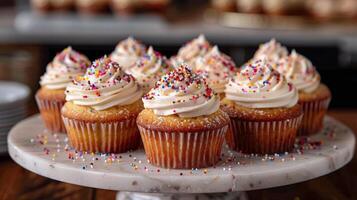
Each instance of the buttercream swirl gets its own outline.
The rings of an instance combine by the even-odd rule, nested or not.
[[[320,83],[320,75],[312,64],[310,60],[293,50],[291,54],[281,59],[278,64],[276,69],[285,76],[288,81],[294,84],[299,91],[303,91],[309,93],[315,91],[318,87]]]
[[[274,39],[272,39],[268,42],[260,45],[258,49],[255,53],[253,58],[253,62],[257,60],[265,59],[269,61],[272,65],[276,65],[277,62],[282,58],[288,55],[288,53],[289,53],[287,49]]]
[[[206,77],[209,85],[215,92],[220,93],[224,93],[225,86],[228,82],[228,79],[232,77],[235,73],[237,69],[235,64],[231,58],[225,54],[220,52],[217,46],[214,46],[210,52],[203,57],[197,59],[195,67],[196,72]]]
[[[144,92],[148,92],[150,89],[154,87],[156,82],[161,78],[161,76],[169,72],[171,68],[168,63],[167,58],[156,51],[151,47],[150,46],[146,54],[141,57],[132,68],[128,69],[128,73],[134,76],[134,77],[142,87],[144,91]]]
[[[156,83],[155,88],[151,89],[151,91],[143,97],[144,107],[148,109],[152,109],[156,115],[168,116],[177,114],[180,117],[195,117],[209,115],[215,112],[219,109],[219,98],[207,84],[205,78],[193,73],[191,69],[184,65],[182,65],[164,76]]]
[[[114,51],[111,55],[111,59],[119,64],[125,72],[127,70],[134,65],[141,56],[145,54],[146,48],[143,44],[131,37],[130,37],[125,40],[121,41],[116,47]]]
[[[68,86],[66,90],[66,100],[72,102],[77,105],[89,106],[96,110],[104,110],[116,106],[122,106],[131,104],[140,99],[142,95],[142,91],[132,76],[125,73],[120,67],[118,63],[111,61],[111,58],[104,57],[93,62],[92,66],[88,68],[85,74],[74,79],[73,83]]]
[[[277,71],[273,69],[269,63],[265,60],[257,60],[256,62],[243,66],[240,70],[235,77],[230,80],[226,87],[226,98],[232,100],[237,104],[245,107],[254,108],[268,108],[291,107],[297,104],[298,98],[298,94],[296,88],[291,84],[287,82],[283,75],[282,75]]]
[[[206,39],[204,35],[200,35],[199,37],[192,40],[179,49],[177,56],[177,59],[185,62],[191,66],[192,65],[193,65],[197,58],[203,56],[212,48],[210,44]]]
[[[85,73],[86,69],[90,64],[90,62],[87,57],[75,51],[70,47],[66,47],[63,51],[56,55],[52,62],[50,62],[47,66],[45,74],[40,78],[40,85],[49,89],[65,89],[70,82],[77,76]]]

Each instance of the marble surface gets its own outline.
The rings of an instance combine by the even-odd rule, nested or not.
[[[325,126],[322,132],[312,138],[299,138],[294,151],[287,154],[266,156],[245,155],[234,152],[224,148],[222,160],[217,166],[203,169],[181,170],[171,170],[154,167],[147,162],[143,150],[119,154],[89,154],[81,152],[77,152],[69,147],[67,139],[64,134],[51,134],[46,131],[39,116],[35,115],[17,124],[11,131],[8,138],[10,156],[21,166],[40,175],[61,181],[90,187],[113,190],[144,192],[171,193],[211,193],[254,190],[291,184],[315,178],[332,172],[342,167],[352,159],[355,145],[355,138],[352,131],[341,123],[329,117],[325,117]]]

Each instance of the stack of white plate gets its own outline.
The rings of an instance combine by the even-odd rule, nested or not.
[[[7,137],[8,133],[12,127],[18,122],[25,118],[27,111],[26,107],[27,103],[30,93],[30,89],[25,85],[16,82],[0,81],[0,154],[7,152]]]

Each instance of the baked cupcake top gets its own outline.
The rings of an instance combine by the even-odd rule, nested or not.
[[[146,48],[143,44],[131,37],[130,37],[125,40],[121,41],[116,47],[114,51],[110,56],[112,60],[118,63],[122,68],[125,71],[134,65],[137,60],[143,55],[145,54]]]
[[[89,106],[96,110],[104,110],[111,107],[129,105],[140,99],[142,95],[142,91],[132,76],[125,73],[120,67],[118,63],[114,62],[109,58],[104,57],[93,62],[91,66],[87,70],[85,74],[74,79],[72,84],[69,85],[66,90],[66,101],[72,101],[75,105]]]
[[[196,62],[195,69],[197,73],[201,74],[206,77],[209,85],[215,92],[220,93],[224,93],[225,87],[230,77],[233,77],[237,69],[235,64],[231,58],[225,54],[220,52],[217,46],[214,46],[204,57],[198,58]]]
[[[212,48],[210,44],[206,39],[204,35],[200,35],[199,37],[194,39],[187,43],[182,47],[179,50],[177,55],[177,59],[192,64],[190,63],[195,62],[196,58],[203,56]]]
[[[256,51],[252,60],[254,61],[262,59],[267,59],[270,63],[275,65],[280,59],[288,55],[288,50],[278,42],[274,39],[272,39],[268,42],[260,45],[258,50]]]
[[[167,116],[176,114],[180,117],[195,117],[209,115],[215,112],[219,109],[219,98],[207,84],[205,78],[193,73],[191,69],[184,65],[182,65],[164,76],[159,80],[151,91],[143,97],[144,107],[153,110],[155,115]]]
[[[79,75],[85,74],[86,69],[90,64],[89,59],[85,56],[74,50],[70,47],[66,47],[63,51],[56,55],[54,59],[47,66],[45,74],[40,78],[40,85],[49,89],[65,89],[69,83],[71,83],[72,79]]]
[[[252,108],[271,108],[290,107],[295,106],[298,100],[298,96],[296,88],[291,84],[287,82],[284,76],[277,71],[272,68],[268,61],[264,60],[257,60],[256,62],[248,64],[242,67],[239,71],[234,78],[230,79],[229,83],[226,86],[226,98],[233,101],[237,104],[245,107]]]
[[[281,59],[278,64],[276,69],[282,74],[284,75],[289,82],[293,83],[296,88],[301,91],[308,93],[315,91],[318,87],[320,83],[320,76],[316,69],[308,59],[302,55],[293,50],[291,54]]]
[[[142,87],[144,91],[144,92],[148,92],[150,89],[154,87],[156,82],[161,78],[161,76],[167,73],[171,70],[171,68],[168,63],[167,58],[156,51],[151,47],[150,46],[147,52],[147,53],[142,56],[136,63],[133,67],[127,70],[127,73],[133,75],[134,77]]]

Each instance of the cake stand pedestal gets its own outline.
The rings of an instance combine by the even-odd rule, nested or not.
[[[354,133],[347,127],[331,117],[326,117],[324,121],[324,129],[318,134],[309,138],[298,138],[294,151],[288,153],[262,156],[252,155],[245,155],[232,151],[224,147],[221,160],[215,167],[187,170],[176,170],[159,168],[149,164],[142,149],[135,151],[119,154],[96,154],[76,151],[69,146],[67,137],[63,134],[52,134],[46,131],[38,114],[18,123],[11,131],[8,137],[8,146],[10,155],[14,161],[26,169],[43,176],[60,181],[78,185],[96,188],[120,191],[117,196],[118,199],[237,199],[246,199],[244,191],[275,187],[301,182],[333,172],[348,163],[352,158],[354,153],[355,141]]]

